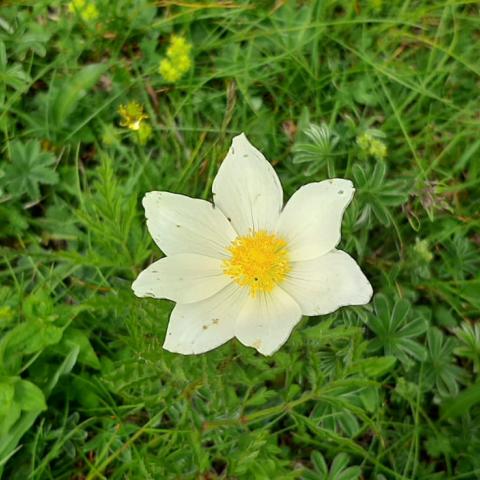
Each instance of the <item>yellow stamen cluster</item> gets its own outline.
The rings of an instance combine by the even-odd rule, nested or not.
[[[365,132],[357,137],[356,141],[360,148],[377,159],[382,160],[386,157],[387,153],[387,148],[384,142],[383,142],[369,133]]]
[[[160,63],[159,68],[159,72],[167,82],[172,83],[177,81],[191,68],[192,62],[190,54],[191,46],[184,37],[173,35],[170,40],[170,44],[166,52],[167,58],[164,58]]]
[[[93,2],[86,0],[72,0],[68,6],[69,11],[77,14],[86,22],[92,21],[96,19],[99,15],[98,9]]]
[[[138,131],[141,127],[142,121],[148,117],[144,112],[143,106],[136,102],[132,101],[126,105],[122,105],[118,108],[118,112],[121,117],[120,125],[123,127],[126,127],[131,130]]]
[[[248,287],[251,295],[255,297],[258,292],[269,292],[277,285],[282,282],[291,267],[289,262],[287,244],[285,240],[265,231],[258,231],[245,236],[239,236],[232,243],[228,249],[231,257],[223,262],[224,273],[233,278],[238,285]]]

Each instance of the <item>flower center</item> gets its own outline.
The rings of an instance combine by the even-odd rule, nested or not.
[[[257,292],[268,292],[281,282],[290,270],[290,264],[288,258],[288,251],[286,241],[276,236],[265,231],[257,231],[247,235],[237,237],[231,244],[228,249],[232,257],[223,262],[225,274],[233,278],[235,282],[241,286],[245,286],[250,288],[250,294],[254,297]]]

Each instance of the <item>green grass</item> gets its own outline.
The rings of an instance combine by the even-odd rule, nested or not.
[[[358,479],[480,479],[480,329],[480,233],[479,4],[469,0],[260,2],[188,2],[133,0],[94,0],[99,17],[85,21],[59,1],[3,2],[0,19],[0,281],[0,477],[7,479]],[[357,192],[344,217],[341,248],[356,257],[377,293],[370,306],[343,309],[325,317],[304,318],[284,347],[272,357],[264,357],[234,341],[204,355],[186,357],[161,350],[172,302],[136,298],[129,287],[138,273],[161,254],[147,233],[140,199],[149,190],[164,190],[209,199],[212,181],[234,135],[242,131],[271,160],[280,175],[287,197],[303,184],[335,176],[354,180]],[[167,84],[157,72],[172,33],[183,34],[192,44],[193,68],[175,84]],[[143,104],[154,133],[143,146],[135,133],[119,126],[118,106],[133,100]],[[387,156],[368,154],[356,140],[366,132],[385,142]]]

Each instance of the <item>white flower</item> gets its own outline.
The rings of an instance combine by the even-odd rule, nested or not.
[[[342,215],[355,193],[350,180],[334,179],[304,185],[292,196],[283,209],[283,194],[280,182],[273,168],[261,153],[241,134],[233,139],[232,145],[213,183],[214,205],[206,201],[167,192],[148,192],[143,200],[149,231],[157,244],[167,256],[155,262],[140,274],[131,287],[138,297],[166,298],[177,302],[171,315],[164,346],[167,350],[184,354],[198,354],[217,347],[234,337],[244,344],[255,348],[264,355],[270,355],[281,347],[303,315],[311,316],[328,314],[342,306],[367,304],[372,296],[372,287],[354,260],[346,253],[335,248],[340,241]]]

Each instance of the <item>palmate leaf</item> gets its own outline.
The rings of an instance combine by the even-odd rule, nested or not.
[[[306,163],[310,163],[305,173],[309,175],[318,170],[329,159],[339,140],[338,135],[327,125],[323,122],[320,126],[310,123],[303,133],[294,145],[292,150],[294,153],[293,163],[299,164]]]
[[[366,322],[369,329],[376,335],[371,341],[369,347],[372,352],[382,350],[385,355],[395,357],[406,366],[412,365],[412,359],[422,361],[426,359],[426,348],[413,339],[419,336],[427,330],[428,324],[425,318],[418,314],[416,315],[411,313],[411,305],[407,300],[403,299],[397,300],[392,308],[391,304],[385,295],[381,294],[377,294],[374,299],[375,313],[370,314],[367,318]]]
[[[357,190],[357,198],[364,204],[360,218],[364,216],[373,214],[380,223],[386,226],[390,225],[392,218],[389,208],[401,205],[407,201],[408,195],[408,188],[406,183],[401,180],[392,180],[386,179],[386,164],[379,160],[373,169],[368,165],[363,166],[357,163],[353,166],[352,170]]]
[[[40,184],[47,184],[52,185],[58,183],[58,174],[54,171],[55,157],[51,152],[42,151],[39,142],[33,140],[26,143],[16,140],[11,143],[11,162],[6,165],[5,170],[5,175],[0,179],[7,192],[14,197],[20,197],[25,196],[31,200],[37,200],[40,196]]]
[[[311,459],[314,469],[303,472],[302,478],[306,480],[357,480],[360,476],[362,472],[360,466],[349,466],[349,456],[344,453],[337,454],[333,460],[329,469],[325,460],[325,459],[321,453],[315,450],[311,455]]]
[[[442,397],[447,397],[457,395],[459,391],[458,384],[466,381],[468,377],[464,369],[455,364],[453,353],[456,345],[452,337],[445,337],[440,329],[433,327],[427,332],[427,343],[428,355],[424,365],[424,379],[426,386],[430,388],[435,387],[438,393]]]
[[[454,332],[460,343],[454,350],[454,353],[458,356],[471,360],[473,363],[473,369],[475,373],[480,372],[480,326],[478,323],[472,324],[465,322],[459,327],[454,329]]]
[[[9,86],[17,90],[19,90],[26,86],[31,79],[27,73],[23,69],[21,65],[17,63],[11,65],[8,61],[6,48],[4,42],[0,41],[0,91],[3,97],[5,90],[5,86]]]

